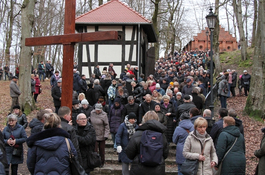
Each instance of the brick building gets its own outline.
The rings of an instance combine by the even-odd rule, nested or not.
[[[206,26],[205,30],[202,30],[200,34],[199,32],[196,37],[195,35],[192,40],[183,48],[183,51],[187,51],[196,50],[204,51],[208,49],[209,51],[210,47],[210,31],[207,38],[206,32],[207,30],[209,31],[207,27]],[[237,43],[236,38],[231,35],[230,33],[220,26],[219,41],[219,46],[220,52],[225,51],[233,51],[238,49],[237,47]]]

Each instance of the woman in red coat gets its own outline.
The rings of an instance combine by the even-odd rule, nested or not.
[[[35,102],[37,102],[37,98],[38,96],[41,92],[40,87],[41,89],[41,86],[39,76],[37,73],[35,76],[35,83],[36,81],[35,86],[34,98]]]

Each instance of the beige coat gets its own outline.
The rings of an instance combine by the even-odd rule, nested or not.
[[[94,111],[91,111],[90,119],[91,123],[93,126],[95,130],[96,134],[96,140],[98,141],[102,141],[108,138],[110,131],[109,124],[108,120],[107,113],[106,113],[102,110],[103,111],[99,114],[96,114],[96,110],[92,110]]]
[[[218,163],[218,159],[216,153],[216,149],[215,151],[213,140],[207,133],[205,141],[206,142],[204,150],[205,161],[199,161],[199,167],[197,175],[213,175],[212,167],[211,166],[211,162],[213,161],[217,163]],[[194,131],[191,131],[185,142],[183,152],[183,156],[187,159],[196,160],[194,159],[199,159],[199,155],[201,154],[201,146],[202,148],[200,141],[194,133]]]

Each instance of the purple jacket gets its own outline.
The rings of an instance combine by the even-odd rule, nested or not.
[[[122,122],[123,115],[122,117],[123,113],[124,106],[120,104],[120,108],[116,109],[115,110],[114,104],[111,108],[109,112],[109,118],[110,132],[113,133],[117,133],[118,129],[120,125],[123,121]]]

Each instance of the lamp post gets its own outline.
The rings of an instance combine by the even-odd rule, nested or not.
[[[209,11],[210,9],[210,11],[208,15],[206,17],[207,24],[210,31],[210,40],[211,44],[210,47],[210,55],[211,59],[210,64],[210,93],[211,91],[210,98],[211,102],[209,107],[211,111],[211,116],[213,120],[214,115],[214,111],[213,96],[213,90],[212,92],[213,86],[213,50],[212,52],[213,44],[213,32],[214,30],[217,17],[217,15],[216,15],[211,11],[213,10],[212,7],[210,7]]]
[[[209,32],[210,31],[206,30],[207,42],[206,49],[208,53],[208,38]]]

